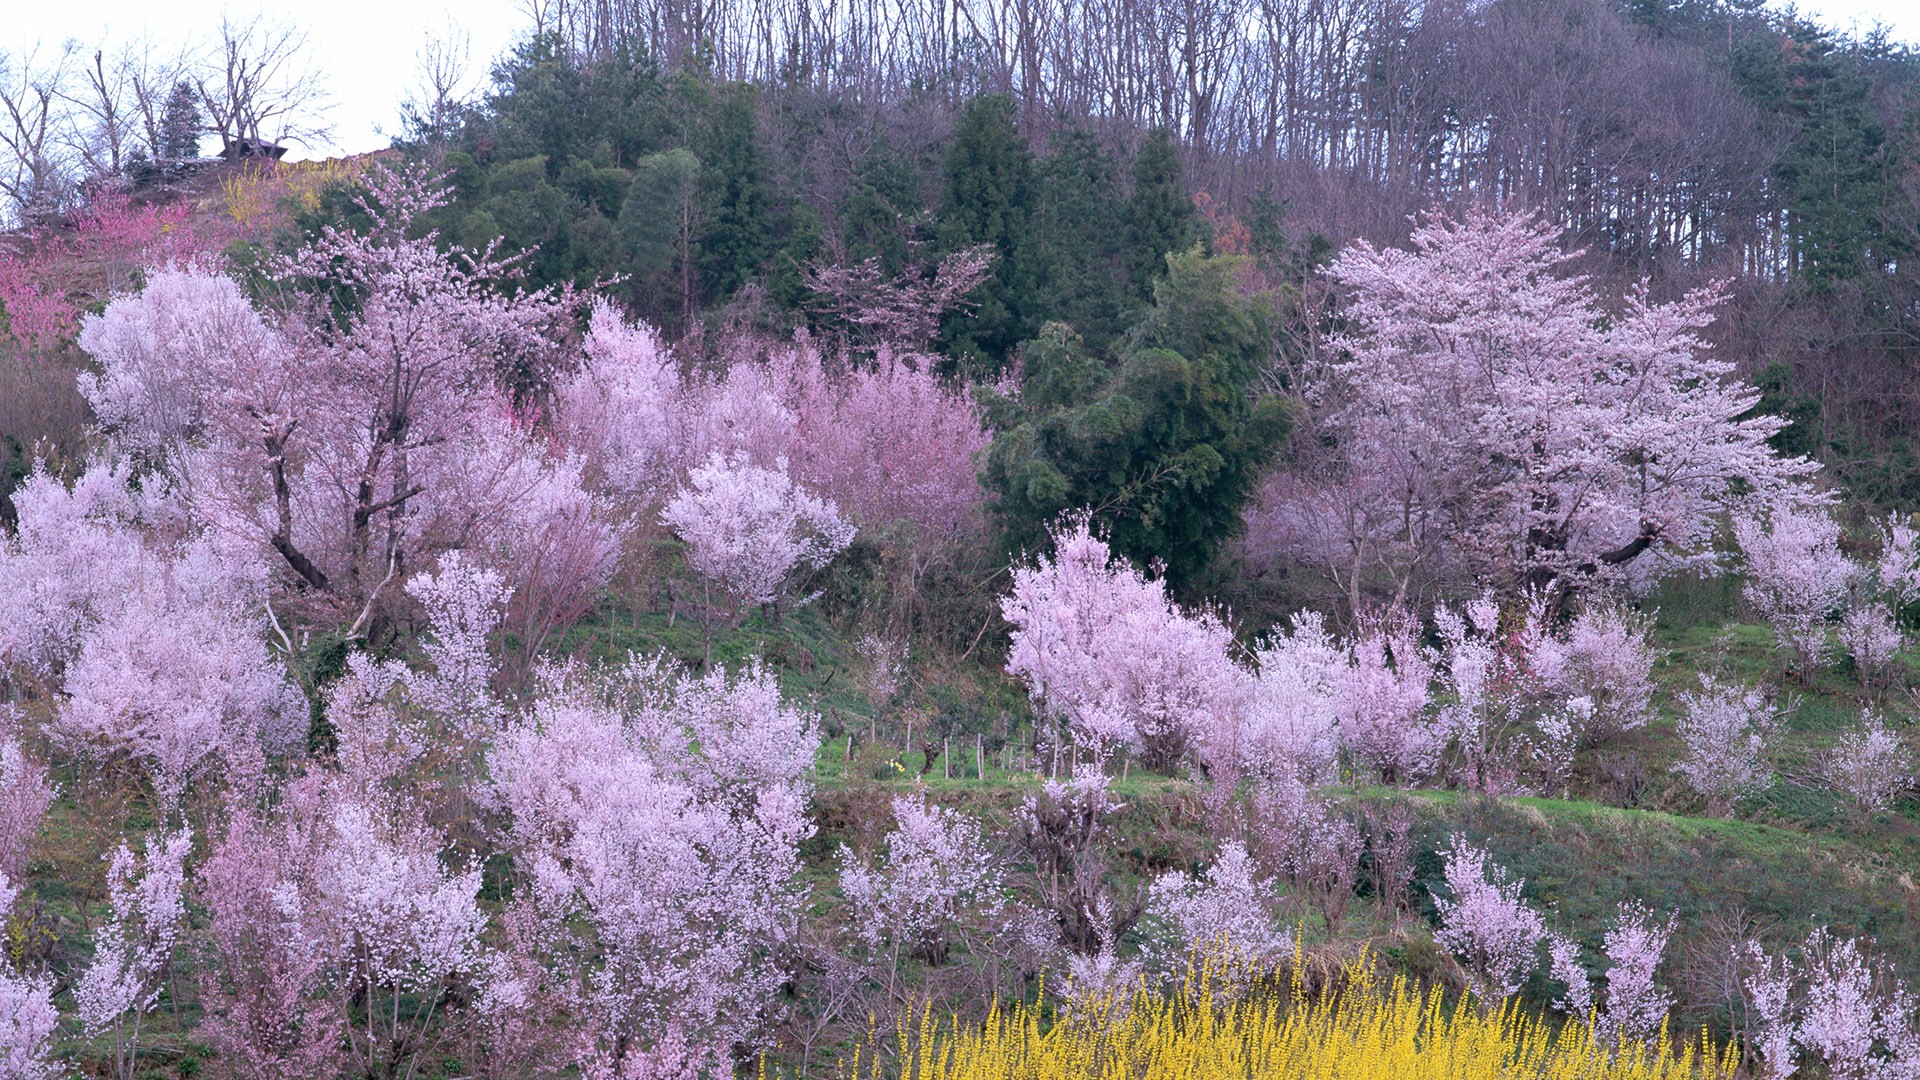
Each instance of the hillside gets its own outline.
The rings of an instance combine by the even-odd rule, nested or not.
[[[1920,1071],[1920,493],[1913,456],[1920,65],[1904,48],[1749,6],[1545,0],[1426,6],[1199,3],[1184,30],[1125,5],[1081,39],[1042,19],[959,41],[901,23],[877,52],[860,42],[879,8],[850,7],[847,39],[769,11],[695,35],[674,14],[555,3],[472,99],[410,100],[392,150],[311,164],[193,160],[200,138],[241,139],[213,68],[169,79],[169,128],[70,147],[73,175],[12,201],[0,272],[0,1078],[532,1078],[1453,1076],[1641,1080],[1897,1080]],[[1232,25],[1259,45],[1199,63],[1179,43]],[[230,76],[252,42],[224,26]]]

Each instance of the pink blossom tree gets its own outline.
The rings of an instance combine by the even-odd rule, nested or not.
[[[1025,797],[1014,821],[1014,837],[1022,853],[1034,867],[1033,884],[1041,907],[1057,928],[1055,941],[1062,940],[1075,956],[1116,962],[1118,937],[1128,928],[1130,904],[1107,879],[1108,863],[1107,846],[1116,813],[1124,806],[1114,795],[1104,772],[1085,764],[1065,780],[1048,779]],[[1111,972],[1121,970],[1113,964],[1105,964]]]
[[[73,988],[79,1017],[89,1036],[109,1032],[116,1080],[131,1080],[135,1076],[141,1022],[154,1005],[170,970],[185,920],[185,863],[192,846],[191,833],[185,830],[170,834],[149,834],[145,853],[137,859],[123,841],[112,856],[108,884],[111,914],[96,933],[94,959]]]
[[[1712,675],[1700,675],[1700,690],[1682,693],[1683,715],[1675,722],[1686,750],[1673,769],[1693,790],[1707,800],[1709,813],[1724,816],[1735,799],[1771,786],[1774,777],[1767,757],[1779,730],[1779,717],[1759,689],[1726,685]]]
[[[1839,549],[1840,528],[1825,508],[1779,505],[1762,512],[1747,513],[1734,517],[1734,535],[1745,560],[1744,595],[1755,611],[1771,625],[1780,645],[1790,653],[1803,679],[1810,678],[1826,646],[1828,619],[1841,609],[1857,568]]]
[[[28,757],[12,731],[4,711],[0,711],[0,878],[22,881],[29,855],[55,794],[44,766]]]
[[[1179,761],[1201,733],[1233,726],[1246,675],[1227,657],[1233,635],[1213,613],[1184,613],[1167,597],[1163,581],[1146,578],[1094,536],[1085,517],[1065,523],[1054,535],[1054,554],[1014,568],[1012,587],[1000,608],[1013,629],[1008,671],[1022,679],[1041,714],[1065,722],[1073,741],[1103,757],[1121,746],[1141,755],[1151,765],[1164,769]]]
[[[1563,699],[1584,698],[1591,704],[1590,714],[1577,733],[1583,745],[1597,745],[1642,727],[1652,715],[1654,650],[1649,640],[1650,620],[1602,597],[1591,596],[1565,624],[1556,625],[1548,615],[1544,598],[1536,597],[1527,606],[1516,644],[1535,694]]]
[[[392,671],[407,689],[410,700],[447,723],[450,730],[465,739],[489,736],[503,717],[503,708],[489,688],[499,663],[491,638],[501,623],[512,592],[501,571],[474,563],[455,551],[443,557],[433,572],[422,572],[409,581],[406,592],[426,611],[429,629],[421,648],[428,665],[421,667],[396,666]]]
[[[477,904],[482,870],[471,864],[450,871],[441,864],[440,845],[418,822],[418,809],[398,800],[336,795],[325,808],[323,845],[314,871],[315,889],[338,950],[331,980],[340,1011],[347,1016],[349,1056],[355,1070],[367,1077],[411,1075],[448,1034],[450,1018],[439,1015],[451,1008],[462,979],[480,969],[480,936],[488,920]]]
[[[553,426],[569,446],[584,456],[589,471],[602,489],[650,502],[669,491],[684,465],[680,456],[687,441],[684,427],[694,406],[674,358],[651,327],[626,321],[612,305],[602,299],[594,304],[584,347],[586,361],[556,382]]]
[[[204,268],[168,267],[149,274],[141,292],[116,296],[102,313],[82,319],[77,344],[99,364],[99,372],[81,372],[77,383],[104,435],[121,451],[184,479],[189,466],[188,456],[195,440],[204,436],[235,380],[260,378],[261,370],[286,363],[286,342],[267,325],[232,278]]]
[[[1537,967],[1539,948],[1549,935],[1541,916],[1522,899],[1523,880],[1511,878],[1485,851],[1468,843],[1464,836],[1455,833],[1445,854],[1444,874],[1449,896],[1434,898],[1442,921],[1434,934],[1436,942],[1460,959],[1472,976],[1476,991],[1486,998],[1508,998],[1519,990]]]
[[[130,486],[127,466],[95,463],[69,486],[42,468],[31,474],[11,496],[18,516],[13,535],[0,535],[0,667],[56,688],[88,630],[113,614],[142,578],[160,568],[143,535],[144,502]]]
[[[507,725],[488,755],[495,799],[503,814],[507,845],[522,869],[521,883],[548,920],[574,914],[589,935],[566,955],[591,957],[580,970],[577,1009],[590,1026],[589,1061],[620,1062],[677,1023],[693,1045],[722,1047],[759,1038],[763,1009],[783,977],[775,950],[791,937],[804,893],[797,883],[799,842],[811,831],[804,810],[818,734],[813,716],[783,706],[771,674],[756,666],[734,675],[720,669],[694,678],[659,662],[635,662],[617,671],[558,673],[523,720]]]
[[[883,348],[871,362],[844,362],[836,369],[816,348],[804,343],[774,351],[768,365],[783,402],[794,417],[793,442],[787,452],[797,476],[838,506],[861,527],[879,536],[907,529],[920,547],[932,550],[978,534],[984,523],[985,494],[979,484],[975,460],[990,440],[981,413],[964,388],[946,384],[934,373],[935,358]]]
[[[1389,612],[1364,620],[1351,647],[1352,665],[1340,682],[1339,732],[1343,746],[1356,765],[1390,783],[1419,780],[1434,770],[1445,742],[1445,733],[1428,715],[1434,676],[1434,657],[1419,643],[1417,622],[1404,612]]]
[[[1845,797],[1857,825],[1889,807],[1916,782],[1914,757],[1899,735],[1888,728],[1879,713],[1869,712],[1858,727],[1841,734],[1833,747],[1824,754],[1820,766],[1822,777],[1833,790]]]
[[[1255,654],[1256,670],[1243,703],[1239,749],[1242,767],[1264,782],[1315,785],[1331,779],[1338,751],[1341,696],[1350,670],[1349,652],[1332,637],[1319,613],[1302,612],[1294,616],[1291,632],[1271,636]]]
[[[1434,610],[1434,621],[1441,641],[1440,658],[1446,699],[1439,716],[1469,772],[1468,783],[1480,791],[1496,792],[1501,784],[1506,737],[1521,721],[1512,653],[1502,646],[1499,609],[1490,594],[1467,603],[1458,612],[1443,603]]]
[[[489,251],[441,251],[433,233],[416,234],[415,223],[446,197],[419,175],[374,170],[361,205],[371,225],[363,234],[329,227],[273,270],[286,305],[269,319],[249,318],[229,286],[185,270],[154,293],[118,298],[88,331],[103,373],[86,387],[111,425],[134,431],[136,444],[185,439],[189,452],[180,455],[193,514],[274,557],[290,583],[329,600],[352,618],[355,633],[387,615],[388,591],[434,553],[478,543],[526,490],[524,459],[545,453],[512,422],[513,395],[541,389],[563,360],[572,296],[511,291],[514,266]],[[144,402],[171,404],[162,424],[127,421]],[[227,331],[236,335],[229,349],[211,348]]]
[[[1312,911],[1323,917],[1330,932],[1336,931],[1353,894],[1364,844],[1359,828],[1331,802],[1295,779],[1257,786],[1247,813],[1248,846],[1262,866],[1283,877],[1302,918]]]
[[[1149,886],[1145,910],[1148,917],[1164,927],[1167,939],[1163,947],[1149,951],[1162,976],[1176,976],[1196,957],[1228,961],[1231,970],[1252,975],[1269,973],[1293,955],[1293,937],[1278,918],[1279,894],[1273,879],[1260,875],[1245,846],[1229,841],[1200,878],[1174,872],[1161,875]]]
[[[108,757],[124,755],[150,770],[163,801],[174,802],[197,772],[218,754],[232,763],[290,749],[304,736],[305,704],[263,642],[268,623],[264,583],[245,558],[185,522],[169,488],[157,480],[138,490],[126,465],[95,463],[69,487],[39,472],[15,496],[20,515],[17,535],[0,540],[0,656],[0,668],[14,666],[60,692],[51,734],[67,749]]]
[[[603,599],[620,559],[619,531],[624,522],[609,498],[588,489],[580,458],[518,454],[523,478],[508,485],[513,494],[479,554],[486,562],[503,570],[510,593],[504,620],[523,657],[537,656],[554,634],[576,623]]]
[[[1853,663],[1865,689],[1871,690],[1885,681],[1895,657],[1905,647],[1905,634],[1897,620],[1897,616],[1880,603],[1857,602],[1849,608],[1841,620],[1839,634],[1842,645]]]
[[[1615,1039],[1649,1040],[1660,1032],[1674,1003],[1673,996],[1656,983],[1656,974],[1675,924],[1673,919],[1657,920],[1650,909],[1640,901],[1630,901],[1620,906],[1614,925],[1603,935],[1602,948],[1608,963],[1601,1032]]]
[[[306,702],[268,652],[250,618],[223,604],[193,601],[187,588],[167,582],[147,584],[127,597],[123,610],[89,630],[65,678],[66,698],[53,730],[62,741],[82,752],[109,756],[125,754],[149,768],[162,801],[176,804],[192,780],[214,760],[245,763],[265,752],[281,753],[301,747],[308,717]]]
[[[17,973],[13,964],[0,962],[0,1075],[21,1080],[52,1080],[65,1074],[53,1058],[54,1040],[58,1029],[59,1015],[53,1000],[53,981],[50,976]],[[4,870],[0,868],[0,921],[9,918],[20,891]]]
[[[1331,342],[1336,359],[1317,375],[1326,425],[1344,452],[1338,474],[1379,478],[1372,485],[1329,487],[1378,504],[1359,513],[1321,515],[1328,527],[1356,521],[1370,530],[1344,540],[1354,551],[1434,547],[1455,574],[1476,573],[1566,590],[1646,556],[1687,558],[1698,554],[1712,537],[1716,515],[1738,491],[1782,492],[1816,468],[1810,461],[1779,457],[1766,442],[1785,422],[1751,414],[1759,392],[1732,379],[1733,365],[1712,355],[1702,336],[1720,295],[1708,290],[1662,305],[1635,289],[1613,310],[1603,309],[1595,284],[1565,269],[1575,255],[1559,251],[1554,230],[1532,215],[1474,209],[1457,220],[1435,213],[1414,228],[1411,250],[1383,250],[1359,241],[1330,268],[1346,295],[1347,330]]]
[[[841,849],[840,888],[850,902],[855,932],[870,948],[892,948],[891,968],[896,968],[902,947],[934,966],[945,962],[953,935],[981,927],[1000,912],[1005,903],[1003,876],[978,824],[960,812],[930,804],[922,799],[899,797],[892,802],[897,827],[886,835],[886,853],[871,866]]]
[[[329,982],[340,948],[314,884],[325,841],[318,782],[307,779],[295,782],[272,811],[238,805],[194,873],[195,894],[209,914],[209,927],[201,942],[197,976],[204,1015],[197,1030],[236,1074],[268,1080],[299,1080],[335,1074],[346,1067],[346,1016],[328,996]]]
[[[1905,635],[1899,620],[1900,610],[1920,596],[1920,532],[1895,515],[1879,526],[1880,553],[1871,564],[1860,567],[1854,579],[1847,610],[1841,621],[1840,637],[1866,689],[1871,690],[1890,681],[1894,658],[1905,645]]]
[[[1753,941],[1746,942],[1743,957],[1748,971],[1742,982],[1750,1024],[1757,1032],[1753,1044],[1764,1076],[1782,1078],[1794,1073],[1800,1064],[1816,1064],[1838,1080],[1879,1080],[1910,1075],[1920,1064],[1920,1029],[1915,1023],[1916,1000],[1887,961],[1872,954],[1869,942],[1839,937],[1823,927],[1811,933],[1801,947],[1799,960],[1770,954]]]
[[[714,457],[691,471],[688,485],[665,504],[660,518],[689,545],[689,560],[707,586],[730,601],[729,621],[737,621],[744,605],[758,604],[777,609],[800,571],[821,569],[851,542],[854,531],[831,503],[818,498],[794,483],[783,460],[765,469],[740,457]]]
[[[943,318],[951,311],[965,306],[965,298],[990,276],[994,252],[990,245],[976,245],[946,254],[935,264],[911,261],[898,276],[885,277],[876,256],[853,264],[813,261],[805,269],[806,287],[818,297],[816,309],[846,326],[859,343],[883,342],[921,350],[930,346]]]

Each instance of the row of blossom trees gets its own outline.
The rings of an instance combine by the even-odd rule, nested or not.
[[[1289,963],[1307,915],[1337,934],[1353,897],[1368,889],[1397,928],[1415,904],[1413,818],[1383,804],[1356,818],[1320,789],[1338,778],[1453,785],[1489,794],[1565,792],[1578,754],[1649,727],[1657,697],[1648,622],[1607,589],[1708,560],[1718,515],[1737,509],[1756,599],[1791,641],[1834,611],[1833,573],[1881,618],[1912,593],[1914,536],[1891,525],[1873,570],[1834,571],[1808,464],[1765,448],[1778,429],[1700,345],[1709,295],[1606,314],[1536,224],[1488,214],[1424,225],[1410,253],[1354,249],[1336,272],[1354,295],[1341,359],[1316,374],[1335,456],[1292,513],[1349,529],[1333,569],[1353,589],[1385,571],[1399,600],[1337,620],[1312,611],[1248,646],[1221,609],[1188,605],[1111,550],[1087,513],[1059,523],[1047,551],[1016,561],[1000,609],[1011,631],[1006,669],[1026,685],[1053,760],[1001,835],[920,793],[892,799],[870,834],[834,854],[834,896],[807,885],[819,717],[784,700],[773,668],[543,656],[558,632],[599,605],[639,538],[671,537],[702,586],[705,628],[802,601],[811,576],[863,537],[902,555],[889,582],[909,589],[942,547],[984,536],[974,458],[988,439],[970,399],[906,350],[856,358],[737,334],[701,356],[577,292],[521,290],[513,258],[443,247],[419,225],[443,196],[419,176],[375,172],[361,201],[366,229],[327,228],[248,288],[207,264],[160,266],[79,329],[103,453],[75,477],[39,470],[13,497],[19,521],[0,549],[0,917],[40,926],[32,852],[56,796],[82,815],[135,791],[140,811],[106,814],[86,957],[26,946],[0,960],[0,1060],[17,1076],[49,1075],[62,1022],[109,1048],[115,1076],[136,1076],[162,998],[195,995],[199,1037],[231,1075],[401,1077],[451,1055],[477,1075],[689,1076],[718,1071],[785,1036],[812,1046],[860,1004],[911,1007],[907,962],[947,971],[966,956],[983,999],[1053,967],[1077,1002],[1176,974],[1195,952],[1219,949],[1241,975]],[[1435,935],[1484,997],[1508,997],[1545,969],[1569,1013],[1596,1013],[1610,1038],[1656,1032],[1672,1001],[1657,975],[1672,923],[1630,904],[1600,939],[1604,980],[1484,851],[1457,837],[1445,852]],[[1778,710],[1761,692],[1708,676],[1681,698],[1679,775],[1716,814],[1769,781]],[[1219,846],[1196,866],[1157,866],[1138,887],[1114,867],[1124,805],[1105,769],[1120,751],[1154,769],[1200,773]],[[1834,1056],[1828,1004],[1868,955],[1822,944],[1802,966],[1753,977],[1769,1065]],[[1864,815],[1900,795],[1914,766],[1882,720],[1838,742],[1824,766]],[[1416,608],[1414,584],[1436,564],[1496,585]],[[1873,1061],[1909,1061],[1909,1027],[1863,1012]],[[319,678],[314,636],[350,642],[338,672]],[[782,1004],[805,981],[813,1035]]]

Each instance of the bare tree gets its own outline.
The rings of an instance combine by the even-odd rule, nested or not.
[[[218,51],[218,69],[196,79],[210,130],[219,135],[230,152],[243,153],[240,148],[291,142],[308,144],[326,139],[331,130],[320,120],[328,104],[320,73],[306,64],[307,32],[290,25],[269,22],[262,16],[243,23],[222,18]]]
[[[69,146],[78,158],[87,178],[117,174],[124,169],[127,153],[134,144],[133,111],[130,100],[130,74],[124,57],[117,56],[109,62],[104,48],[97,48],[82,69],[82,87],[67,94],[68,110],[65,117]]]
[[[405,136],[438,154],[455,131],[463,114],[469,106],[472,89],[470,36],[455,24],[450,23],[442,34],[430,36],[416,54],[415,82],[402,106],[402,119]]]
[[[70,41],[50,61],[41,59],[38,46],[16,56],[0,55],[0,191],[15,222],[30,224],[46,220],[63,209],[75,188],[74,167],[60,134],[66,91],[73,76],[74,46]]]

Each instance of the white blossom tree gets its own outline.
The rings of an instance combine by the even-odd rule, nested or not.
[[[1358,569],[1375,561],[1402,577],[1414,556],[1440,561],[1442,573],[1490,575],[1567,592],[1586,579],[1617,573],[1644,556],[1666,560],[1704,557],[1719,513],[1739,491],[1787,491],[1816,467],[1805,459],[1780,457],[1766,442],[1785,422],[1753,412],[1759,391],[1734,379],[1732,362],[1713,356],[1703,337],[1720,294],[1704,290],[1663,305],[1638,288],[1608,309],[1594,283],[1567,270],[1577,254],[1560,251],[1554,230],[1533,215],[1474,209],[1455,219],[1436,213],[1416,226],[1409,250],[1380,249],[1358,241],[1330,270],[1346,296],[1346,330],[1330,342],[1335,358],[1316,374],[1315,392],[1343,457],[1336,472],[1373,479],[1365,485],[1333,481],[1330,492],[1367,505],[1313,514],[1327,528],[1349,527],[1338,543]]]

